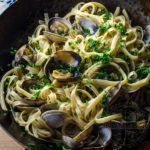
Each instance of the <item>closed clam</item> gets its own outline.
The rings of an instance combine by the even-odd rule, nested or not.
[[[62,126],[64,122],[64,121],[68,116],[68,114],[63,111],[57,110],[50,110],[48,111],[47,111],[42,114],[42,118],[47,124],[49,126],[53,128],[58,128]]]
[[[44,34],[50,41],[59,43],[62,42],[66,41],[68,39],[65,36],[69,34],[70,29],[72,29],[72,25],[66,20],[62,18],[56,17],[52,18],[51,18],[48,24],[49,31],[44,31]]]
[[[59,81],[72,81],[78,79],[79,75],[79,73],[75,68],[79,65],[81,61],[81,57],[76,53],[72,51],[67,51],[63,50],[65,51],[57,51],[52,58],[51,57],[45,65],[44,69],[45,73],[48,77],[50,75],[55,79],[57,79]],[[71,67],[74,69],[72,72],[68,72],[70,71],[70,67]]]

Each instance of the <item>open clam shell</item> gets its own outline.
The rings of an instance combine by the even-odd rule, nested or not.
[[[78,24],[81,30],[84,34],[94,35],[97,31],[98,30],[98,26],[94,21],[89,18],[85,17],[81,18],[78,23]]]
[[[79,73],[77,71],[71,72],[70,72],[66,70],[70,68],[69,67],[75,68],[79,65],[81,61],[81,57],[76,53],[72,51],[57,51],[51,59],[49,59],[49,60],[45,65],[44,69],[45,73],[48,77],[50,74],[53,78],[58,80],[59,81],[72,81],[76,80],[79,76]]]
[[[24,56],[28,56],[31,61],[35,63],[37,59],[37,56],[35,52],[31,50],[30,51],[30,47],[29,49],[27,45],[22,45],[24,46],[21,46],[18,50],[15,55],[15,62],[18,63],[24,63],[22,64],[26,63],[26,60],[22,57]]]
[[[108,92],[107,91],[104,97],[104,99],[102,99],[102,105],[103,107],[107,107],[113,104],[117,99],[120,94],[122,85],[121,85],[120,81],[116,86],[112,87]]]
[[[68,39],[64,36],[68,34],[69,34],[70,29],[72,29],[72,25],[66,20],[62,18],[58,17],[53,17],[55,18],[51,18],[48,24],[49,31],[44,31],[44,34],[50,41],[58,43],[66,41]]]

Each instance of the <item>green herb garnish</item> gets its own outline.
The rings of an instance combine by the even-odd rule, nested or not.
[[[13,49],[12,47],[10,53],[11,55],[15,55],[17,51],[18,50]]]
[[[110,14],[110,12],[106,11],[104,15],[104,19],[106,20],[109,20]]]
[[[143,79],[146,78],[149,73],[149,69],[147,68],[146,68],[137,67],[135,71],[136,71],[137,74],[139,79]]]
[[[28,143],[27,145],[33,147],[37,145],[34,143]]]
[[[101,42],[91,39],[87,40],[89,41],[89,46],[87,47],[92,48],[93,47],[101,44]]]
[[[25,65],[21,64],[20,65],[20,69],[23,71],[25,69]]]

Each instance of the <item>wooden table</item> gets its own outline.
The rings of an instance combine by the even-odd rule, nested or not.
[[[22,145],[20,145],[10,137],[9,136],[5,131],[4,132],[0,126],[0,150],[23,150],[25,149],[20,146]]]

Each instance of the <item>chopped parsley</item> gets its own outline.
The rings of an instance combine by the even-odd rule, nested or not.
[[[120,39],[119,41],[120,43],[125,41],[126,40]]]
[[[33,94],[35,95],[30,98],[34,99],[38,99],[41,92],[42,91],[38,91]]]
[[[38,64],[28,64],[28,66],[33,67],[39,68],[41,66]]]
[[[20,65],[20,69],[23,71],[25,69],[25,65],[21,64]]]
[[[100,63],[105,64],[109,62],[110,58],[112,58],[112,56],[110,56],[105,53],[103,53],[103,56],[99,56],[97,55],[93,57],[92,55],[90,58],[92,62],[92,64],[96,63],[97,62],[102,62]]]
[[[124,48],[125,46],[126,45],[120,44],[120,48]]]
[[[84,104],[88,105],[88,100],[86,98],[84,101]]]
[[[77,41],[74,42],[77,44],[79,44],[79,42]]]
[[[4,87],[7,88],[9,84],[9,80],[11,79],[7,78],[4,82]]]
[[[118,24],[120,25],[115,25],[116,28],[117,26],[117,28],[121,33],[123,35],[128,35],[127,30],[124,30],[123,24],[121,23]]]
[[[91,33],[89,29],[82,28],[83,32],[87,35],[91,35]]]
[[[104,111],[103,114],[100,115],[99,118],[103,118],[108,116],[111,115],[108,111]]]
[[[71,101],[70,100],[67,96],[66,99],[67,101]]]
[[[37,74],[33,73],[29,73],[28,76],[31,76],[29,77],[39,79],[39,76]]]
[[[89,41],[89,43],[88,47],[91,48],[93,47],[101,44],[101,42],[91,39],[87,40]]]
[[[68,43],[70,47],[72,45],[74,44],[71,42]]]
[[[68,35],[65,33],[59,32],[58,30],[57,34],[64,37]]]
[[[100,79],[104,79],[105,75],[106,77],[107,72],[103,71],[101,71],[97,73],[96,74],[99,80]]]
[[[137,67],[135,71],[136,71],[137,74],[139,79],[143,79],[146,78],[149,73],[149,69],[147,68],[146,68]]]
[[[27,145],[33,147],[37,145],[34,143],[28,143]]]
[[[99,27],[99,33],[102,34],[103,33],[112,27],[109,23],[109,25],[107,28],[105,22],[103,22]]]
[[[65,144],[62,142],[57,142],[56,145],[57,147],[62,148],[67,148],[66,144]]]
[[[138,50],[142,49],[143,45],[142,43],[138,45],[137,48]]]
[[[110,16],[110,12],[106,11],[104,15],[104,20],[109,20]]]
[[[129,66],[130,63],[130,58],[126,55],[124,55],[123,51],[120,50],[118,57],[126,61]]]
[[[33,48],[41,52],[41,49],[39,45],[35,45]]]
[[[37,90],[42,88],[43,86],[39,84],[33,84],[32,87],[33,85],[33,89]]]
[[[103,106],[105,104],[112,98],[112,95],[113,97],[112,93],[108,92],[103,96],[103,97],[101,101]]]
[[[11,48],[10,54],[13,55],[15,55],[17,51],[16,49]]]

